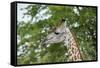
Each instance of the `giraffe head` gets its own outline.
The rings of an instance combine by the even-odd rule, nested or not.
[[[48,35],[44,40],[42,44],[45,45],[49,44],[58,43],[64,41],[65,39],[66,30],[65,19],[62,19],[58,26],[56,27],[54,31],[49,34]]]

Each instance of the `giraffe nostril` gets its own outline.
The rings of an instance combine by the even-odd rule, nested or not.
[[[43,44],[43,47],[46,48],[46,44]]]

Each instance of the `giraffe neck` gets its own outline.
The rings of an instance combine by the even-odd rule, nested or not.
[[[80,50],[78,46],[78,43],[77,43],[75,36],[73,34],[69,29],[67,29],[67,36],[66,36],[66,40],[65,41],[66,43],[67,43],[67,49],[68,49],[68,61],[81,61],[82,60],[81,53],[80,53]],[[67,42],[66,42],[67,41]]]

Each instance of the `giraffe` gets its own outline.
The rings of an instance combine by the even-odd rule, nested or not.
[[[43,45],[51,44],[55,43],[64,42],[64,46],[66,47],[68,51],[67,50],[68,56],[68,60],[66,61],[82,61],[81,51],[80,53],[79,45],[76,39],[76,36],[74,34],[69,28],[66,24],[66,20],[64,19],[62,19],[60,23],[55,29],[54,31],[47,35],[47,36],[43,42]]]

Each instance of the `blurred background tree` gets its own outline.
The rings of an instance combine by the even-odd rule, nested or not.
[[[69,27],[75,34],[78,41],[81,52],[82,53],[83,61],[87,61],[96,60],[96,7],[87,7],[69,6],[59,6],[49,5],[45,5],[37,4],[39,5],[34,4],[30,4],[32,5],[28,5],[25,9],[28,11],[24,13],[24,16],[29,15],[31,17],[30,21],[27,22],[23,21],[18,21],[17,26],[17,58],[18,64],[29,64],[46,63],[64,62],[67,62],[67,53],[63,45],[63,43],[59,43],[50,45],[47,45],[47,48],[43,48],[41,45],[41,41],[43,41],[43,40],[52,30],[58,24],[62,18],[66,18],[67,20],[67,24]],[[23,9],[19,10],[22,11],[23,11]]]

